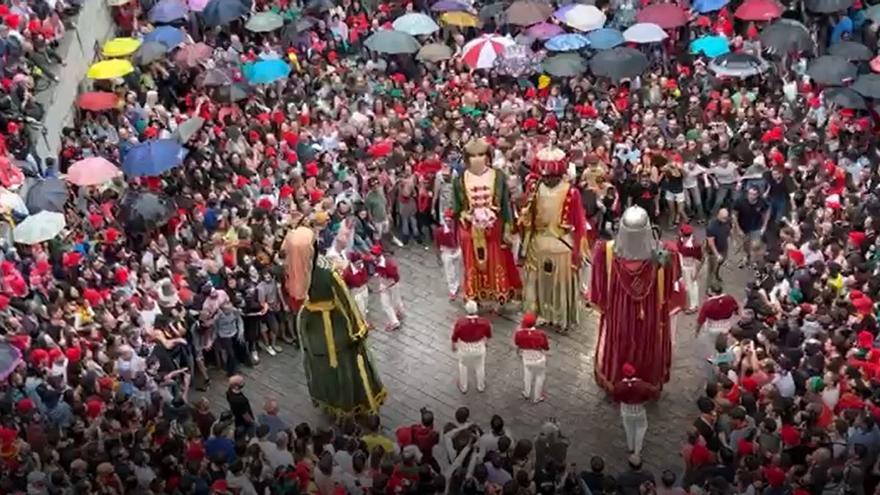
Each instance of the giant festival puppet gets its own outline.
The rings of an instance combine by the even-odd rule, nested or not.
[[[533,166],[537,179],[530,182],[527,187],[527,201],[519,218],[519,224],[522,228],[525,275],[524,279],[524,311],[535,313],[543,322],[564,331],[574,328],[579,320],[579,309],[582,299],[580,287],[580,273],[585,257],[589,256],[592,227],[587,223],[579,191],[564,177],[568,167],[563,150],[555,147],[545,147],[537,153]]]
[[[649,384],[656,398],[670,377],[673,332],[671,316],[678,311],[682,297],[680,286],[680,265],[677,253],[661,247],[655,237],[648,214],[644,209],[633,205],[624,211],[615,240],[596,242],[592,256],[593,265],[589,297],[592,304],[600,313],[600,321],[594,373],[598,384],[610,393],[623,377],[623,364],[630,363],[639,371],[637,376]]]
[[[454,214],[460,225],[459,235],[464,269],[464,299],[502,305],[513,299],[519,299],[522,285],[511,248],[510,238],[513,226],[513,218],[506,177],[502,171],[492,168],[489,164],[489,146],[483,139],[474,139],[466,145],[467,169],[455,178],[453,185]]]
[[[315,232],[310,227],[300,226],[287,234],[283,246],[285,258],[285,288],[293,308],[299,308],[298,326],[304,353],[304,364],[308,387],[313,403],[336,417],[361,413],[377,413],[387,393],[371,360],[366,345],[368,329],[362,314],[340,275],[334,268],[329,259],[317,252]]]

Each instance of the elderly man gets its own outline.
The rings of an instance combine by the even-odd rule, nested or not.
[[[273,398],[268,398],[264,405],[264,413],[257,418],[258,424],[265,425],[269,428],[269,432],[267,435],[267,439],[274,442],[276,439],[279,433],[287,431],[291,429],[289,425],[278,415],[279,411],[278,401]]]
[[[468,388],[468,377],[470,368],[474,370],[476,378],[476,385],[478,392],[483,392],[485,388],[485,367],[486,345],[492,334],[492,326],[489,320],[478,315],[478,306],[476,301],[470,300],[465,304],[466,315],[455,322],[452,335],[452,350],[457,355],[459,363],[459,372],[458,387],[462,393],[466,393]]]

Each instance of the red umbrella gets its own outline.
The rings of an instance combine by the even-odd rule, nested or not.
[[[747,21],[769,21],[778,18],[782,15],[784,9],[780,3],[775,0],[746,0],[735,10],[735,17]]]
[[[377,143],[371,146],[368,150],[369,157],[378,158],[386,156],[392,152],[393,146],[392,142],[388,140]]]
[[[869,66],[873,72],[880,72],[880,56],[873,58],[869,63]]]
[[[175,57],[175,62],[179,65],[186,68],[192,68],[198,66],[198,64],[207,59],[213,54],[213,48],[212,48],[204,43],[197,43],[195,44],[186,45],[179,49]]]
[[[636,20],[641,23],[652,23],[657,25],[664,29],[674,29],[685,25],[688,21],[688,16],[684,9],[676,4],[666,3],[648,5],[637,13]]]
[[[95,111],[102,111],[116,108],[119,100],[118,96],[116,94],[108,92],[88,92],[80,95],[78,99],[78,106],[84,110]]]

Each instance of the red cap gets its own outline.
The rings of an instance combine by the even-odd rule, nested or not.
[[[257,207],[264,210],[272,210],[273,208],[273,204],[271,200],[272,199],[266,198],[265,197],[260,199],[257,203]]]
[[[69,269],[78,266],[82,259],[82,254],[76,251],[70,251],[72,252],[67,252],[62,255],[62,264],[64,268]]]
[[[63,352],[60,348],[54,347],[48,351],[49,363],[54,363],[65,356]]]
[[[688,236],[693,234],[693,227],[689,224],[685,223],[680,226],[680,234],[684,236]]]
[[[537,321],[537,316],[532,312],[526,312],[523,316],[521,323],[521,328],[533,328]]]
[[[247,177],[238,175],[235,179],[234,183],[237,188],[241,188],[249,184],[249,181]]]
[[[104,238],[105,242],[109,244],[113,244],[119,239],[120,235],[120,231],[114,228],[110,227],[104,230]]]
[[[323,198],[324,196],[324,192],[320,190],[316,189],[311,191],[309,195],[310,201],[312,203],[316,203],[320,202]]]
[[[107,390],[111,390],[114,388],[115,382],[114,378],[110,376],[104,376],[98,379],[98,383],[101,388]]]
[[[869,298],[863,297],[853,301],[852,303],[858,313],[864,315],[869,315],[873,313],[873,301]]]
[[[378,244],[373,245],[373,246],[370,251],[372,254],[377,256],[382,254],[383,250],[381,245],[377,243]]]
[[[260,179],[260,187],[263,188],[269,188],[273,187],[273,183],[271,179],[267,177]]]
[[[310,162],[305,165],[305,177],[317,177],[319,174],[319,170],[317,162]]]
[[[279,198],[283,199],[286,198],[291,197],[293,194],[293,187],[287,184],[283,184],[279,190]]]
[[[71,347],[65,350],[65,354],[68,360],[72,363],[78,363],[81,359],[82,353],[79,347]]]
[[[448,219],[452,219],[454,217],[454,213],[453,209],[449,208],[447,208],[444,212],[444,218]]]
[[[20,334],[16,334],[6,338],[10,345],[11,345],[23,353],[29,348],[30,344],[30,338],[28,335]]]
[[[34,272],[39,275],[43,275],[49,273],[51,269],[51,266],[49,262],[45,260],[40,260],[35,263],[34,268]]]
[[[288,130],[287,132],[283,133],[282,137],[287,144],[292,147],[296,145],[299,139],[297,134]]]
[[[98,305],[101,303],[102,299],[101,293],[92,288],[88,288],[83,291],[83,298],[93,307]]]
[[[104,406],[103,402],[97,399],[91,399],[86,404],[86,413],[88,417],[94,419],[101,415]]]
[[[7,295],[0,294],[0,311],[3,311],[9,308],[10,299]]]
[[[793,249],[789,249],[786,254],[796,265],[796,266],[801,267],[805,265],[805,255],[799,250]]]
[[[866,237],[866,235],[864,232],[854,231],[848,234],[849,241],[856,247],[860,248]]]
[[[636,370],[634,366],[629,363],[625,363],[622,368],[622,373],[625,378],[631,378],[635,376],[636,372]]]
[[[128,270],[124,267],[118,267],[115,271],[114,276],[116,283],[120,285],[125,285],[128,283],[129,275]]]
[[[229,491],[229,487],[227,481],[223,479],[219,479],[214,482],[211,486],[211,491],[214,493],[225,493]]]
[[[16,405],[16,409],[19,414],[27,414],[35,410],[35,406],[32,400],[28,398],[25,398],[18,401]]]
[[[48,352],[44,349],[39,348],[31,351],[30,356],[30,362],[35,366],[39,366],[48,362],[49,358]]]

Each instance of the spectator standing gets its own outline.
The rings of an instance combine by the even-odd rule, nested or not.
[[[729,220],[729,214],[727,209],[722,208],[718,210],[716,217],[709,224],[706,230],[706,256],[708,268],[707,279],[707,289],[711,287],[714,290],[721,291],[722,282],[720,271],[727,258],[729,247],[731,228]]]

